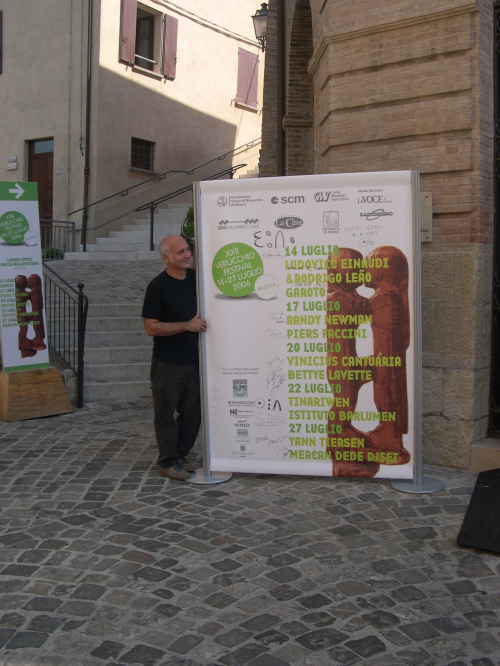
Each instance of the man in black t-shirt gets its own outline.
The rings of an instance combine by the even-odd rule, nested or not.
[[[186,480],[195,469],[185,458],[195,443],[201,421],[201,412],[198,355],[198,333],[206,330],[206,320],[200,319],[197,311],[195,271],[190,268],[191,252],[185,240],[181,236],[170,235],[161,239],[159,251],[168,268],[150,282],[147,288],[142,313],[146,333],[154,338],[151,379],[155,417],[154,423],[159,453],[158,461],[161,475],[178,480]],[[173,416],[177,410],[177,419]]]

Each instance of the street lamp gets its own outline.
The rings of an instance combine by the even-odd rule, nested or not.
[[[252,18],[254,23],[254,27],[256,38],[259,43],[262,47],[262,51],[265,52],[266,34],[268,11],[268,7],[267,3],[262,3],[261,8],[256,11]]]

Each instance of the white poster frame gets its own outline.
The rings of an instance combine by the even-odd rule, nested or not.
[[[413,304],[411,315],[413,322],[412,330],[414,335],[413,401],[414,413],[413,484],[407,480],[393,483],[411,484],[414,489],[408,492],[430,492],[416,487],[422,488],[422,346],[421,323],[421,263],[420,240],[419,179],[419,172],[411,170],[412,222]],[[203,221],[201,183],[197,181],[194,185],[194,215],[195,225],[198,309],[200,317],[207,319],[210,328],[210,313],[205,310],[206,292],[203,276],[207,259],[204,252],[204,235],[208,233]],[[211,475],[211,434],[209,424],[209,388],[207,384],[208,372],[208,352],[206,339],[203,334],[200,338],[200,369],[202,400],[203,475],[207,480]],[[285,187],[285,183],[290,177],[266,179],[273,182],[273,186],[277,191]],[[329,174],[322,174],[310,177],[319,181],[314,187],[322,188]],[[226,186],[221,189],[221,193],[227,194],[227,180],[223,182]],[[387,175],[391,172],[379,172]],[[342,174],[333,174],[333,178]],[[252,215],[247,210],[245,215]],[[368,175],[364,172],[360,177]],[[248,473],[255,473],[253,469]],[[276,475],[276,471],[269,471]]]

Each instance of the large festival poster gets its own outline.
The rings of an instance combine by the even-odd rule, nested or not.
[[[37,183],[27,182],[8,182],[2,181],[0,187],[0,329],[3,370],[7,372],[48,367],[49,363],[44,312],[43,293],[43,281]]]
[[[211,471],[412,479],[415,448],[419,444],[420,378],[420,260],[418,207],[418,172],[400,171],[212,181],[197,183],[195,200],[197,259],[200,315],[208,321],[207,333],[201,337],[205,432]]]

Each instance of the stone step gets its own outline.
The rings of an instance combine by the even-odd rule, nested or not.
[[[87,345],[91,347],[113,347],[138,345],[142,346],[149,343],[146,341],[152,340],[143,329],[138,329],[134,331],[92,331],[86,332],[85,340]]]
[[[149,239],[150,227],[150,222],[143,219],[141,220],[136,220],[134,224],[124,225],[121,232],[110,232],[110,238],[112,234],[118,234],[123,233],[127,234],[139,231],[147,234]],[[165,223],[155,221],[154,226],[154,235],[158,234],[162,237],[170,233],[179,233],[181,228],[181,223],[169,224],[163,224]]]
[[[180,228],[184,218],[176,220],[171,221],[163,218],[164,217],[154,217],[154,227],[163,228],[167,229],[170,228]],[[134,220],[135,228],[140,225],[147,226],[148,230],[150,227],[150,218],[142,218]]]
[[[86,364],[84,372],[85,382],[90,381],[99,381],[97,382],[116,380],[120,381],[135,380],[148,380],[150,371],[151,362],[149,357],[148,361],[125,363],[97,364]]]
[[[88,317],[86,325],[86,333],[95,332],[120,331],[137,331],[143,329],[143,322],[142,317],[138,316],[122,316],[100,317]]]
[[[64,259],[70,261],[100,262],[115,261],[135,261],[158,260],[158,254],[157,250],[151,251],[117,251],[115,252],[107,250],[108,251],[76,252],[65,253]]]
[[[184,220],[184,216],[173,219],[166,218],[162,216],[154,216],[154,226],[169,228],[180,228],[182,223]],[[150,228],[150,217],[136,218],[134,221],[135,225],[146,225]]]
[[[164,236],[172,234],[180,234],[181,229],[180,225],[175,227],[163,227],[159,228],[156,224],[155,226],[153,236],[155,242],[159,242]],[[139,233],[142,234],[141,238],[146,239],[149,243],[150,233],[150,229],[149,225],[136,225],[132,232],[127,231],[123,233]]]
[[[140,317],[142,310],[142,302],[119,304],[114,303],[112,304],[95,304],[91,302],[89,304],[89,316],[94,317]]]
[[[193,204],[169,204],[168,208],[157,208],[154,213],[168,214],[172,214],[185,215],[191,206]]]
[[[186,215],[187,210],[171,211],[166,211],[161,209],[157,209],[153,214],[155,218],[163,219],[166,221],[183,221]],[[150,220],[150,214],[146,213],[145,217]]]
[[[117,400],[122,400],[151,397],[150,380],[134,380],[120,381],[116,380],[107,382],[85,381],[84,388],[84,401],[87,402]]]
[[[153,214],[153,218],[155,223],[167,224],[175,226],[180,226],[184,220],[186,216],[184,213],[180,214],[165,214],[160,211]],[[135,221],[140,223],[147,221],[149,224],[151,218],[149,213],[140,218],[136,218]]]
[[[149,247],[150,233],[150,228],[135,228],[131,231],[117,232],[111,232],[110,238],[101,238],[97,239],[96,244],[103,245],[115,243],[119,242],[128,243],[147,242]],[[159,230],[155,227],[153,236],[154,242],[158,242],[166,235],[172,231],[171,229],[162,230],[164,229]]]
[[[98,247],[101,246],[113,245],[119,243],[125,243],[136,242],[142,240],[144,243],[146,239],[142,233],[135,235],[134,232],[110,232],[110,236],[105,238],[96,238],[96,244]],[[149,243],[149,236],[147,239]],[[104,246],[102,249],[106,249]]]
[[[121,240],[117,243],[117,239],[97,239],[100,244],[92,245],[87,245],[87,252],[127,252],[132,251],[136,252],[141,251],[149,251],[150,246],[149,241],[140,243],[132,239],[130,243],[125,240]]]
[[[168,204],[167,208],[163,207],[156,208],[154,212],[156,214],[171,215],[185,215],[192,204],[183,203],[179,204]],[[148,214],[150,210],[146,210],[141,212],[145,213],[143,214]]]
[[[149,338],[151,342],[148,344],[129,346],[111,347],[106,348],[100,347],[91,347],[89,346],[85,348],[85,364],[101,364],[146,362],[151,361],[152,352],[152,338]]]
[[[173,215],[171,214],[156,210],[153,215],[155,220],[159,220],[166,224],[176,223],[175,224],[182,222],[186,216],[186,215],[183,211],[182,214],[177,213]],[[149,211],[146,211],[141,217],[137,217],[136,220],[141,221],[147,220],[149,222],[151,220]]]
[[[247,172],[239,175],[238,178],[255,178],[259,177],[259,168],[255,168],[255,169],[248,170]]]

